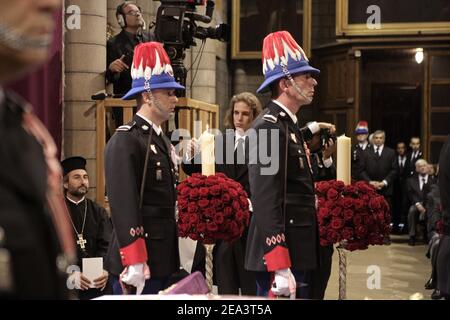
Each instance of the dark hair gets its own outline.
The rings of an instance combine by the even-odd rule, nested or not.
[[[232,97],[229,103],[229,107],[226,112],[224,118],[224,124],[226,128],[230,128],[235,129],[233,120],[234,106],[237,102],[243,102],[247,104],[251,108],[252,112],[252,119],[254,119],[261,113],[262,109],[261,103],[257,97],[253,94],[249,92],[244,92],[237,94]]]

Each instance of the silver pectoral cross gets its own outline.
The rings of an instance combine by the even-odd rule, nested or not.
[[[87,242],[88,241],[84,239],[82,234],[78,234],[78,239],[76,243],[79,245],[82,250],[85,250],[85,245]]]

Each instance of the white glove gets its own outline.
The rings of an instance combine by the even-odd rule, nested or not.
[[[284,269],[275,270],[275,276],[273,284],[271,289],[274,294],[280,296],[286,296],[295,297],[296,289],[296,281],[294,276],[289,268]]]
[[[247,197],[249,207],[249,211],[252,212],[253,212],[253,208],[251,200],[248,198]]]
[[[146,279],[150,279],[150,271],[148,265],[144,263],[137,264],[131,265],[124,270],[120,276],[121,281],[126,284],[136,287],[136,294],[139,295],[141,294],[144,288]]]
[[[186,150],[186,159],[187,161],[191,161],[194,157],[200,150],[200,143],[194,138],[193,138],[187,143]]]
[[[68,278],[68,284],[71,284],[71,288],[74,288],[80,290],[81,288],[81,280],[80,282],[81,272],[79,271],[75,271],[71,273]]]

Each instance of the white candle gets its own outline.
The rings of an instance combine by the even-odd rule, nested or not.
[[[351,138],[347,137],[344,135],[337,138],[337,180],[343,181],[345,185],[351,184]]]
[[[202,170],[202,174],[207,176],[215,174],[215,139],[214,135],[210,133],[206,130],[202,135],[200,140],[201,142],[201,152]]]

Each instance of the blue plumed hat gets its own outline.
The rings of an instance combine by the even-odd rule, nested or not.
[[[268,91],[272,83],[282,78],[287,76],[286,72],[293,76],[293,75],[301,73],[312,73],[317,74],[321,72],[318,69],[311,67],[304,51],[293,38],[289,32],[285,31],[279,31],[270,34],[265,37],[263,44],[262,54],[263,72],[265,79],[262,85],[258,88],[257,92],[262,93]]]
[[[176,82],[173,74],[173,70],[168,56],[161,43],[157,42],[147,42],[139,44],[135,47],[133,61],[131,68],[132,87],[122,99],[125,100],[135,99],[138,94],[149,90],[158,89],[185,89],[185,87]]]

